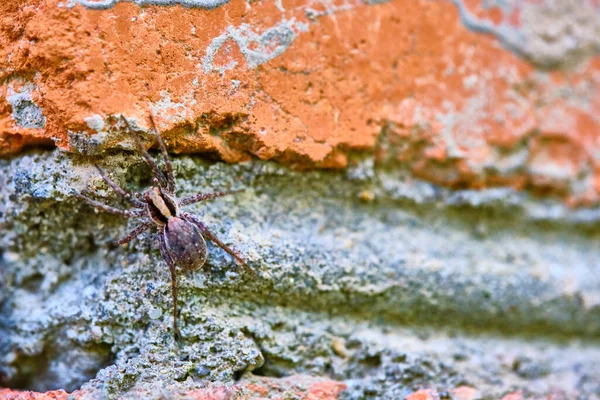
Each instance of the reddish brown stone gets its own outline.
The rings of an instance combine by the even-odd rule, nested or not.
[[[427,389],[423,390],[420,390],[411,394],[406,397],[406,400],[439,400],[440,398],[439,394],[435,390],[431,389]]]
[[[501,400],[522,400],[524,399],[523,394],[521,390],[517,390],[517,391],[510,393],[504,396],[503,396]]]
[[[263,386],[254,383],[250,383],[246,385],[246,388],[251,391],[255,392],[261,395],[262,396],[266,396],[264,395],[268,394],[269,390],[267,387]]]
[[[304,398],[306,400],[335,400],[347,387],[344,383],[340,382],[327,380],[327,381],[318,382],[312,385],[308,390]]]
[[[79,391],[75,392],[70,395],[63,390],[58,390],[50,391],[43,393],[34,392],[28,391],[19,391],[8,389],[0,389],[0,400],[68,400],[75,400],[80,399],[84,392]]]
[[[218,383],[212,383],[206,388],[184,391],[175,387],[165,388],[167,394],[170,390],[170,398],[182,398],[200,400],[231,400],[235,399],[244,400],[258,399],[299,398],[306,400],[336,400],[347,387],[344,383],[323,378],[304,375],[295,375],[283,378],[263,377],[254,377],[242,379],[235,385],[225,385]],[[62,390],[51,391],[43,393],[5,389],[0,389],[0,400],[75,400],[85,397],[83,391],[77,391],[69,394]],[[141,385],[132,389],[131,396],[144,399],[150,389]],[[103,398],[103,393],[92,393],[86,397],[95,398]]]
[[[229,162],[245,161],[250,155],[300,167],[345,168],[351,151],[375,151],[379,160],[405,165],[418,177],[447,186],[475,188],[505,186],[561,195],[573,206],[600,201],[600,87],[600,57],[585,60],[568,71],[542,72],[500,46],[495,38],[469,31],[460,21],[457,7],[449,2],[397,1],[380,4],[350,3],[339,0],[315,4],[299,0],[276,2],[249,2],[234,0],[212,10],[119,3],[108,10],[91,10],[78,5],[68,9],[63,0],[30,0],[0,3],[0,92],[0,154],[13,153],[28,144],[50,139],[63,149],[78,151],[68,135],[95,135],[110,128],[109,116],[124,114],[148,128],[147,113],[152,110],[172,152],[210,152]],[[518,30],[522,18],[518,8],[503,16],[499,8],[482,8],[479,2],[467,2],[475,16]],[[13,118],[15,95],[26,94],[28,103],[42,111],[46,122],[26,123]],[[121,146],[121,135],[102,138],[101,149]]]
[[[235,397],[235,389],[221,386],[222,387],[218,387],[207,389],[201,389],[190,391],[186,393],[186,398],[197,400],[233,400]]]

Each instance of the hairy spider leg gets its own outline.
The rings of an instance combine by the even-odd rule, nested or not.
[[[177,341],[180,336],[180,334],[177,323],[178,313],[178,308],[177,304],[178,296],[177,277],[176,273],[175,264],[169,254],[167,250],[166,244],[164,236],[164,227],[159,231],[158,235],[160,250],[162,257],[169,267],[171,275],[172,283],[173,313],[173,326],[174,334]]]
[[[211,199],[236,193],[241,191],[229,191],[227,192],[217,192],[202,194],[198,194],[188,197],[184,198],[179,201],[179,204],[182,206],[188,205]]]
[[[139,135],[133,129],[125,117],[121,114],[121,119],[126,125],[129,131],[134,138],[137,146],[148,165],[149,165],[155,176],[159,181],[162,187],[168,188],[167,178],[165,176],[163,172],[159,170],[156,164],[142,144]]]
[[[245,269],[255,275],[255,272],[248,267],[246,263],[237,253],[222,242],[197,218],[191,214],[183,212],[185,213],[181,213],[181,217],[186,220],[196,225],[200,230],[203,236],[211,241],[221,248],[226,252],[233,257],[236,262],[244,267]]]
[[[107,212],[127,217],[128,218],[139,217],[143,215],[143,210],[133,212],[131,211],[119,209],[102,203],[92,199],[82,194],[76,193],[75,195],[88,203],[92,206]]]
[[[129,242],[148,229],[155,225],[154,221],[150,221],[138,226],[125,237],[119,240],[115,241],[115,244],[119,245],[123,245],[128,243]]]
[[[101,167],[96,164],[93,164],[98,171],[105,182],[117,193],[126,199],[129,203],[138,208],[142,208],[146,205],[138,199],[132,197],[130,193],[127,192],[109,178],[105,172]]]
[[[154,132],[162,154],[165,164],[166,170],[166,174],[168,189],[171,193],[174,193],[175,187],[175,182],[172,165],[165,145],[161,137],[160,133],[157,129],[154,120],[153,116],[150,112],[149,116],[153,132]]]

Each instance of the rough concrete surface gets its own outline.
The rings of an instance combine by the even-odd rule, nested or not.
[[[258,161],[229,165],[187,155],[174,158],[179,196],[228,188],[244,192],[189,208],[246,258],[258,277],[245,273],[218,247],[210,246],[206,269],[179,275],[182,341],[175,343],[171,330],[170,277],[151,233],[123,248],[110,244],[136,224],[92,209],[73,194],[94,192],[97,199],[116,205],[118,201],[90,164],[93,159],[52,151],[30,151],[0,163],[0,221],[2,258],[0,272],[0,373],[2,386],[39,391],[62,389],[87,398],[189,397],[194,390],[230,390],[231,398],[277,397],[266,382],[283,380],[274,386],[306,394],[308,376],[321,377],[322,385],[335,389],[334,399],[403,399],[426,387],[439,398],[499,398],[519,393],[526,398],[600,399],[600,282],[598,213],[578,214],[550,201],[545,204],[522,193],[500,200],[494,192],[450,191],[374,164],[372,158],[359,159],[347,172],[296,172],[270,162]],[[122,152],[95,159],[129,190],[142,190],[150,181],[149,171],[138,155]]]

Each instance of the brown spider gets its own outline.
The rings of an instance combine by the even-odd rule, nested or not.
[[[153,185],[142,194],[136,193],[134,197],[111,180],[99,166],[95,165],[103,179],[114,191],[128,201],[137,210],[123,210],[101,203],[81,194],[75,194],[97,209],[129,218],[140,218],[142,223],[125,237],[115,242],[123,246],[145,231],[153,227],[157,229],[160,252],[170,269],[172,281],[173,313],[173,327],[175,338],[179,337],[179,332],[177,324],[177,299],[176,264],[187,271],[196,270],[203,266],[207,258],[207,250],[205,238],[213,242],[234,258],[236,262],[247,268],[245,261],[234,251],[222,242],[194,215],[181,211],[180,207],[234,193],[235,192],[221,192],[198,194],[181,199],[175,198],[175,182],[171,163],[165,146],[155,125],[151,114],[150,121],[165,162],[165,171],[160,170],[147,151],[142,145],[139,137],[122,115],[121,118],[134,139],[142,155],[154,174]]]

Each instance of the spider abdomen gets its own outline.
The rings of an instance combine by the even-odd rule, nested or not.
[[[206,243],[200,231],[197,226],[179,217],[170,217],[164,228],[164,237],[167,250],[174,263],[186,270],[195,270],[201,268],[204,264],[207,258],[207,252]]]

